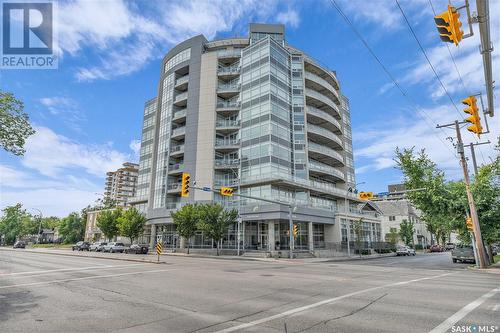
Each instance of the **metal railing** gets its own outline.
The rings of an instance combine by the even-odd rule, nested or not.
[[[341,162],[344,163],[344,159],[342,155],[336,151],[326,146],[322,145],[309,141],[308,144],[308,148],[311,150],[324,154],[331,156],[332,156]]]
[[[305,79],[311,80],[312,81],[328,89],[328,91],[332,93],[340,104],[340,99],[338,93],[331,83],[317,75],[307,71],[305,71]]]
[[[330,107],[338,113],[338,115],[342,115],[339,108],[331,99],[324,95],[309,88],[306,88],[305,91],[306,96],[309,96],[321,102]]]
[[[343,179],[345,178],[345,174],[341,171],[336,168],[320,162],[309,160],[309,165],[311,169],[315,169],[327,173],[331,174]]]

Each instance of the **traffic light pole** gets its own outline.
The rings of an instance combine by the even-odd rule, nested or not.
[[[486,142],[478,143],[471,143],[467,145],[464,145],[464,147],[470,147],[471,153],[472,163],[473,161],[474,173],[476,177],[478,173],[478,171],[477,163],[476,159],[474,146],[476,146],[490,143],[490,141]]]
[[[465,159],[464,148],[458,121],[457,119],[454,123],[458,142],[457,150],[460,156],[461,165],[463,169],[465,186],[466,186],[466,190],[471,216],[473,223],[475,242],[476,244],[479,262],[479,268],[486,268],[486,261],[480,228],[478,218],[477,212],[473,196],[470,187],[470,180],[467,168],[467,164]]]

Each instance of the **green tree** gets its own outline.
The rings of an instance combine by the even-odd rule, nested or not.
[[[51,217],[44,217],[42,220],[42,228],[54,230],[58,229],[59,226],[61,222],[61,219],[57,217],[53,216],[49,216]]]
[[[413,238],[415,230],[414,229],[414,223],[410,222],[405,219],[401,222],[400,227],[399,234],[405,245],[409,246],[413,244]]]
[[[102,231],[107,240],[111,240],[118,235],[119,231],[118,219],[122,213],[122,209],[116,209],[112,210],[108,208],[107,210],[103,210],[99,212],[96,219],[97,223],[96,224],[98,228]]]
[[[72,212],[66,217],[62,218],[59,228],[59,232],[61,236],[64,243],[74,243],[83,239],[85,231],[85,223],[87,222],[82,219],[78,212]]]
[[[396,228],[390,228],[389,231],[389,233],[386,233],[385,238],[386,242],[387,242],[393,245],[396,245],[399,239],[400,234],[398,232]]]
[[[356,237],[355,241],[356,247],[361,258],[362,254],[361,246],[363,234],[363,220],[362,218],[353,222],[353,230]]]
[[[130,208],[122,213],[117,219],[118,223],[119,231],[121,236],[128,237],[130,240],[131,244],[133,244],[133,240],[139,237],[143,233],[146,220],[145,216],[139,212],[136,208]]]
[[[229,211],[224,209],[220,204],[205,204],[200,206],[200,220],[197,225],[198,229],[202,231],[216,242],[217,248],[217,255],[219,255],[220,242],[227,233],[230,226],[237,222],[238,212],[234,209]]]
[[[17,239],[25,234],[25,227],[32,218],[30,214],[26,212],[26,210],[22,208],[22,204],[18,203],[18,204],[11,206],[6,207],[2,210],[3,214],[0,220],[0,235],[2,235],[6,244],[13,244]]]
[[[29,122],[29,117],[24,111],[24,103],[16,98],[12,93],[5,92],[0,90],[0,144],[4,150],[15,155],[24,155],[25,151],[24,146],[27,138],[31,135],[35,133]]]
[[[191,238],[194,236],[196,231],[198,227],[197,226],[200,220],[200,213],[201,207],[197,205],[191,204],[187,204],[180,209],[175,212],[171,213],[171,215],[177,231],[179,235],[187,239],[188,244],[187,253],[189,254],[191,242]]]

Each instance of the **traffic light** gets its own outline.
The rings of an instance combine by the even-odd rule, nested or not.
[[[220,192],[221,195],[224,196],[233,196],[234,191],[233,188],[227,187],[221,187]]]
[[[299,225],[295,224],[293,226],[293,237],[296,238],[297,238],[298,234],[298,226]]]
[[[468,231],[472,232],[474,231],[473,226],[472,218],[471,217],[467,217],[469,218],[466,218],[466,224]]]
[[[190,180],[190,174],[185,172],[183,173],[182,174],[181,192],[181,196],[183,197],[187,197],[189,196]]]
[[[474,96],[470,96],[465,99],[461,102],[469,107],[463,110],[463,111],[471,115],[465,119],[465,121],[471,123],[472,125],[466,128],[470,131],[478,135],[478,138],[482,132],[482,128],[479,114],[477,104],[477,100]]]
[[[448,5],[448,10],[434,17],[435,22],[442,41],[453,43],[456,45],[462,40],[464,33],[461,29],[462,24],[459,19],[460,14],[454,6]]]
[[[359,192],[358,197],[359,199],[364,200],[368,200],[372,199],[374,195],[373,192]]]

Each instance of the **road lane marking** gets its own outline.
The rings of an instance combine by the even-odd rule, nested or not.
[[[48,274],[62,272],[80,271],[84,270],[97,269],[101,269],[106,270],[104,269],[123,268],[144,265],[143,262],[139,264],[117,265],[93,266],[73,268],[56,269],[50,270],[41,270],[24,272],[6,273],[0,273],[0,278],[4,277],[28,275],[28,277]]]
[[[148,271],[132,272],[116,274],[102,275],[86,277],[75,278],[55,280],[49,281],[29,283],[10,285],[4,286],[0,286],[0,289],[3,289],[19,287],[34,286],[52,284],[56,283],[76,281],[102,278],[115,277],[140,274],[153,273],[163,272],[177,270],[179,269],[164,269],[162,270],[152,270]]]
[[[498,292],[500,292],[500,287],[491,290],[487,293],[470,303],[466,305],[428,333],[443,333],[448,331],[451,327],[468,314],[478,307],[488,299],[494,296]]]
[[[220,330],[214,333],[227,333],[248,328],[277,319],[292,315],[324,305],[331,303],[354,296],[377,290],[388,287],[396,286],[432,279],[434,279],[450,275],[456,273],[445,273],[439,275],[415,279],[374,287],[354,292],[340,296],[328,299],[307,305],[288,310],[274,315],[246,323]]]

